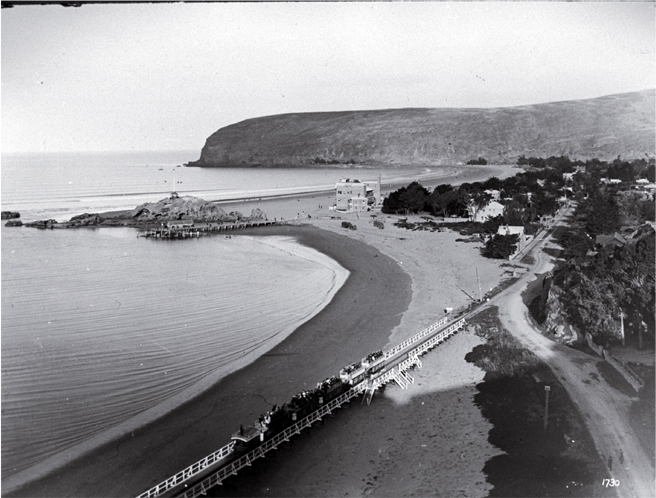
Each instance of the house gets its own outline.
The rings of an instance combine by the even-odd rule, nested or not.
[[[637,179],[635,183],[640,184],[646,184],[650,183],[648,179],[644,178]]]
[[[341,179],[336,185],[336,209],[339,210],[345,211],[349,210],[349,201],[354,198],[366,198],[366,185],[358,180],[346,179]]]
[[[363,211],[367,210],[368,206],[368,201],[367,197],[353,197],[348,200],[347,211]]]
[[[620,184],[623,182],[619,179],[613,179],[605,178],[601,178],[600,182],[604,184]]]
[[[566,181],[572,181],[575,174],[576,173],[563,173],[563,179]]]
[[[484,192],[490,195],[492,200],[497,201],[501,200],[500,199],[500,192],[499,190],[489,189],[487,190],[484,191]]]
[[[612,235],[597,235],[595,239],[595,244],[604,247],[614,246],[615,247],[621,247],[625,245],[627,241],[622,235],[616,232]]]
[[[495,201],[491,201],[486,205],[477,209],[472,203],[468,208],[468,212],[471,219],[475,222],[483,222],[490,218],[501,215],[503,215],[504,209],[504,205],[500,204],[501,203]]]
[[[365,210],[368,206],[377,204],[381,202],[380,185],[380,181],[372,181],[362,182],[356,179],[341,179],[336,185],[335,209],[340,211]],[[364,199],[364,206],[362,199]]]
[[[523,226],[516,226],[502,225],[498,227],[497,235],[518,235],[518,244],[516,249],[514,253],[510,255],[509,259],[512,260],[525,248],[530,237],[525,234],[525,230]]]

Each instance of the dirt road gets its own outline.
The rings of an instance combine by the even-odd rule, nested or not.
[[[534,267],[517,282],[488,302],[498,306],[500,319],[506,329],[549,366],[566,389],[581,413],[598,451],[608,466],[608,478],[619,479],[618,496],[643,498],[655,496],[654,468],[629,424],[629,409],[632,399],[610,386],[599,373],[596,365],[600,360],[581,352],[555,343],[541,334],[532,324],[528,316],[528,310],[521,295],[529,283],[537,279],[536,275],[549,271],[554,265],[552,258],[543,252],[544,247],[560,248],[553,242],[553,235],[549,234],[542,240],[538,242],[532,252],[536,260]],[[558,222],[562,231],[564,225],[566,214]]]

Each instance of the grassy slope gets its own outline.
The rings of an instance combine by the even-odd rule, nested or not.
[[[213,166],[266,165],[310,165],[316,158],[346,162],[352,160],[359,164],[401,165],[406,164],[452,164],[483,156],[495,164],[513,161],[520,155],[545,156],[567,154],[573,157],[615,158],[620,154],[624,157],[644,157],[645,152],[654,155],[654,90],[591,99],[505,108],[481,109],[396,109],[390,110],[284,114],[251,119],[222,128],[209,137],[197,165]]]

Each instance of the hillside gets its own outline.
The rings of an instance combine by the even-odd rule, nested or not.
[[[419,108],[361,111],[284,114],[250,119],[220,129],[210,136],[202,150],[200,159],[188,166],[220,167],[249,166],[315,166],[328,163],[393,166],[455,164],[482,156],[496,164],[514,162],[520,155],[540,157],[568,155],[572,158],[586,158],[614,159],[619,155],[628,159],[655,155],[655,90],[646,90],[591,99],[502,108],[481,109],[459,108]]]

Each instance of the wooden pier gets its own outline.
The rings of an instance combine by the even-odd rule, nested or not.
[[[138,235],[140,237],[163,239],[179,239],[196,238],[205,235],[209,235],[224,232],[230,232],[243,229],[277,225],[281,225],[281,222],[275,221],[256,221],[252,222],[225,224],[221,223],[208,223],[197,226],[191,223],[187,224],[173,224],[170,226],[164,226],[150,229]]]
[[[422,364],[419,357],[455,334],[467,324],[464,318],[458,319],[448,325],[445,317],[389,351],[384,352],[385,367],[375,375],[356,384],[352,388],[318,409],[240,458],[231,461],[227,458],[232,454],[234,446],[232,442],[138,496],[137,498],[155,498],[163,495],[190,498],[206,495],[209,489],[218,485],[222,485],[222,481],[246,467],[291,438],[347,403],[353,398],[363,393],[369,405],[376,390],[392,380],[403,389],[408,388],[410,384],[414,384],[414,380],[407,372],[412,368],[421,368]],[[194,485],[185,485],[194,478]]]

